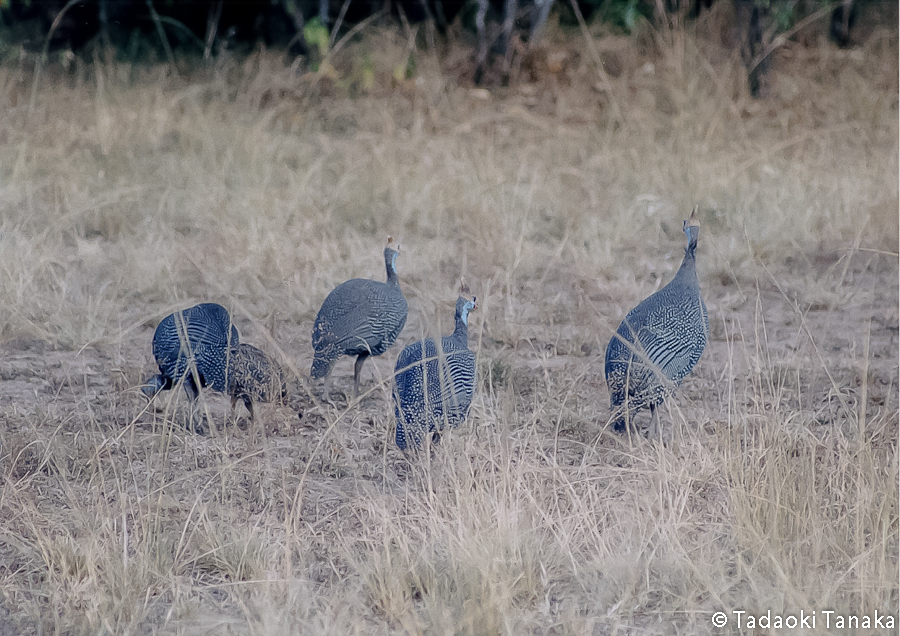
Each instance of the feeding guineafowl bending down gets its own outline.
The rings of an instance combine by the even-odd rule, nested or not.
[[[418,447],[427,433],[442,430],[446,425],[456,426],[466,418],[476,388],[476,371],[475,354],[468,349],[468,335],[467,322],[469,312],[477,308],[476,299],[469,300],[461,296],[457,300],[455,314],[455,330],[452,335],[441,338],[442,352],[437,351],[434,338],[418,341],[408,346],[401,352],[395,367],[395,386],[393,394],[396,420],[396,443],[401,450],[406,450],[407,446]]]
[[[189,399],[194,402],[199,395],[199,389],[208,386],[219,392],[225,392],[229,350],[239,345],[239,336],[227,310],[219,304],[203,303],[165,317],[156,328],[152,343],[153,354],[160,372],[148,380],[141,389],[149,399],[160,391],[170,389],[182,380]]]
[[[261,402],[284,401],[288,392],[284,371],[278,363],[261,350],[251,345],[243,343],[231,351],[228,366],[228,393],[231,397],[232,413],[238,399],[242,400],[250,415],[250,420],[254,419],[254,401]]]
[[[709,324],[707,309],[702,298],[696,267],[696,250],[700,227],[696,205],[690,217],[684,221],[684,229],[688,242],[682,263],[674,278],[664,287],[644,300],[629,312],[610,341],[606,352],[605,371],[614,419],[614,430],[622,432],[636,411],[648,407],[651,412],[651,437],[658,432],[658,417],[657,408],[671,390],[678,386],[691,371],[703,353],[708,338]]]
[[[319,311],[313,327],[312,342],[315,353],[310,375],[315,379],[328,377],[337,359],[345,355],[357,355],[354,370],[354,395],[358,395],[361,369],[367,357],[381,355],[393,344],[405,325],[408,311],[407,302],[401,290],[396,270],[396,259],[399,253],[399,246],[395,247],[390,237],[383,253],[388,281],[382,282],[366,279],[351,279],[338,286],[328,295]]]

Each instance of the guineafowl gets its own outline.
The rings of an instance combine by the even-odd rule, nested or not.
[[[357,355],[354,370],[354,396],[358,395],[361,369],[367,357],[381,355],[393,344],[405,325],[408,311],[408,305],[400,287],[396,269],[396,259],[399,253],[399,244],[396,249],[390,237],[383,253],[388,281],[382,282],[365,279],[352,279],[341,284],[328,295],[317,315],[312,332],[312,342],[315,353],[311,369],[312,379],[328,378],[337,359],[345,355]]]
[[[283,401],[287,396],[287,385],[282,367],[265,353],[252,345],[243,343],[231,351],[228,368],[228,394],[231,398],[232,413],[237,400],[241,399],[249,412],[251,421],[254,419],[253,401],[262,402]]]
[[[156,328],[152,343],[152,348],[160,373],[150,378],[141,389],[150,399],[160,391],[170,389],[182,380],[189,399],[194,402],[199,395],[199,389],[208,386],[223,393],[226,389],[226,375],[230,349],[239,346],[239,336],[227,310],[219,304],[203,303],[165,317]]]
[[[457,300],[455,312],[455,330],[452,335],[441,338],[442,351],[438,353],[434,339],[421,340],[411,344],[402,351],[395,366],[395,385],[393,393],[396,421],[396,443],[401,450],[406,450],[408,446],[418,447],[427,433],[434,431],[440,432],[446,425],[456,426],[466,418],[476,388],[476,373],[475,354],[468,349],[468,331],[467,324],[469,312],[477,308],[476,297],[469,301],[461,295]]]
[[[657,409],[664,399],[691,371],[703,353],[708,338],[709,324],[707,309],[702,298],[696,267],[696,250],[700,227],[696,206],[689,219],[684,221],[684,229],[688,242],[682,263],[674,278],[664,287],[644,300],[629,312],[610,341],[606,352],[605,371],[614,421],[614,430],[622,432],[636,411],[648,407],[651,412],[650,436],[657,435],[659,425]]]

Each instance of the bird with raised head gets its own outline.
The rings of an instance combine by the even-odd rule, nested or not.
[[[326,397],[328,393],[327,380],[336,361],[344,355],[357,356],[354,368],[354,396],[358,395],[362,367],[367,357],[381,355],[393,344],[401,332],[407,320],[408,306],[400,286],[396,268],[396,262],[400,247],[389,237],[384,252],[384,260],[386,271],[386,282],[357,278],[342,283],[329,293],[317,314],[312,333],[314,357],[311,367],[311,377],[315,379],[326,378]]]
[[[702,297],[696,269],[696,253],[700,224],[695,206],[689,218],[684,221],[683,229],[687,237],[687,244],[681,266],[672,280],[661,289],[642,301],[628,313],[609,342],[605,359],[605,373],[609,391],[614,430],[622,433],[637,411],[648,407],[651,412],[650,436],[656,436],[659,430],[658,407],[692,370],[702,355],[708,340],[709,328],[708,312]]]
[[[455,313],[455,330],[451,335],[441,338],[441,348],[439,352],[434,338],[430,338],[412,343],[402,351],[395,366],[393,399],[396,421],[396,442],[401,451],[411,447],[419,447],[427,434],[434,432],[436,442],[441,431],[448,427],[455,427],[466,418],[476,389],[476,356],[468,347],[468,317],[470,312],[477,308],[477,299],[457,298]]]

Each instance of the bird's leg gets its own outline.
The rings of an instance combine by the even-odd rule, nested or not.
[[[333,407],[337,407],[337,403],[333,399],[332,394],[333,386],[333,382],[332,375],[330,374],[325,377],[322,398],[323,403],[327,404]]]
[[[190,430],[199,435],[205,436],[209,434],[210,430],[209,423],[204,415],[198,412],[198,419],[195,421],[191,420],[191,426]]]
[[[250,421],[254,421],[254,408],[252,400],[249,396],[245,396],[242,398],[245,406],[249,412],[249,417]]]
[[[199,396],[199,390],[192,374],[190,374],[185,377],[183,385],[188,398],[192,404],[196,402]]]
[[[205,419],[200,411],[199,397],[200,393],[192,373],[184,377],[183,386],[190,402],[189,423],[188,429],[200,434],[207,434]],[[195,422],[195,418],[199,418],[199,422]]]
[[[363,353],[358,355],[354,368],[354,399],[359,396],[359,390],[360,378],[362,367],[365,361],[369,357],[369,353]]]
[[[209,434],[209,423],[203,412],[199,401],[195,401],[190,404],[190,410],[188,416],[187,429],[197,434],[205,436]]]
[[[232,396],[231,401],[231,407],[229,416],[229,420],[234,418],[234,413],[237,400],[237,396]]]

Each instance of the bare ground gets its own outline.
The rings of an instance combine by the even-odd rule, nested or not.
[[[610,297],[594,279],[571,280],[562,266],[553,266],[519,290],[522,297],[553,298],[553,315],[526,301],[512,305],[521,329],[516,342],[493,337],[476,319],[471,339],[478,347],[482,386],[469,421],[436,449],[435,455],[469,453],[475,463],[493,459],[470,476],[473,487],[497,488],[495,472],[520,454],[538,479],[602,481],[610,510],[628,509],[663,483],[689,490],[682,514],[698,515],[693,532],[710,532],[711,540],[731,543],[739,535],[729,495],[728,451],[750,445],[752,437],[772,435],[780,444],[799,437],[797,460],[812,462],[812,471],[826,471],[862,437],[883,466],[885,481],[896,478],[898,367],[898,283],[895,265],[883,255],[858,252],[804,255],[770,272],[771,279],[702,280],[712,322],[712,339],[699,365],[683,386],[667,419],[674,439],[663,449],[642,438],[626,439],[607,430],[608,402],[602,358],[609,331],[635,297]],[[291,571],[313,589],[344,585],[359,573],[346,559],[347,543],[374,541],[363,501],[374,501],[402,516],[406,497],[429,483],[440,492],[458,487],[458,479],[439,471],[420,474],[419,457],[407,458],[393,446],[389,395],[382,382],[389,377],[395,352],[417,331],[414,296],[411,323],[400,344],[366,368],[366,394],[359,404],[328,405],[308,396],[301,397],[302,419],[289,407],[263,406],[258,423],[229,419],[226,397],[205,395],[218,432],[209,437],[197,437],[171,425],[163,406],[149,407],[136,388],[154,369],[148,350],[153,325],[142,326],[121,343],[62,352],[39,342],[23,340],[3,344],[2,407],[4,469],[8,479],[23,486],[14,496],[29,500],[30,512],[71,538],[152,511],[168,527],[191,536],[193,525],[268,527],[271,541],[282,542],[287,519],[294,523],[302,553],[291,555]],[[174,599],[171,591],[148,592],[146,612],[135,633],[155,633],[153,625],[170,624],[179,633],[194,633],[186,624],[231,626],[225,633],[242,633],[247,610],[229,593],[232,581],[282,577],[276,558],[273,571],[240,571],[241,558],[218,560],[200,549],[184,573],[189,611],[161,616]],[[605,618],[618,593],[599,584],[603,595],[578,624],[603,634],[621,621],[643,631],[694,630],[704,623],[669,614],[661,600],[626,618]],[[276,335],[289,359],[304,372],[310,360],[311,315],[299,324],[276,324]],[[639,480],[669,464],[690,463],[698,445],[711,447],[715,464],[681,484]],[[547,615],[525,621],[533,634],[552,627],[570,611],[562,589],[547,597]],[[828,298],[818,302],[800,301],[792,291],[811,277],[836,281]],[[14,575],[24,546],[7,546],[0,555],[7,575]],[[371,602],[369,620],[388,619],[385,626],[403,629],[404,622]],[[337,366],[335,387],[351,390],[350,360]],[[77,548],[72,555],[45,557],[77,569]],[[779,427],[747,432],[754,419]],[[246,339],[258,328],[237,317]],[[27,614],[44,615],[32,599]],[[86,515],[101,501],[103,515]],[[87,506],[73,519],[73,502]],[[29,632],[27,618],[16,629]],[[871,429],[852,430],[861,421]],[[184,422],[183,409],[173,419]],[[664,515],[663,509],[641,514]]]

